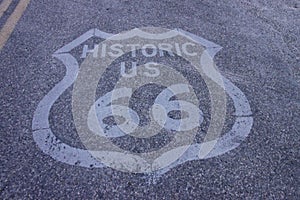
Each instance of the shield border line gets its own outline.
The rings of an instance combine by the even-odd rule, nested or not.
[[[56,160],[67,164],[80,166],[90,168],[101,168],[106,166],[92,156],[88,150],[73,147],[61,141],[55,136],[50,127],[48,119],[49,117],[51,108],[56,101],[63,93],[67,89],[73,84],[76,79],[79,69],[79,65],[77,61],[70,53],[71,50],[93,37],[105,39],[115,34],[106,33],[97,29],[91,29],[71,42],[54,52],[53,56],[62,62],[66,67],[67,71],[63,79],[59,82],[45,95],[36,108],[32,122],[33,137],[36,143],[43,152]],[[249,134],[253,124],[253,119],[250,105],[244,93],[229,80],[223,76],[224,85],[227,93],[234,102],[236,120],[231,130],[221,137],[218,140],[212,151],[203,157],[197,153],[201,150],[201,144],[192,144],[189,148],[179,159],[165,168],[160,169],[158,173],[162,174],[168,171],[172,168],[178,165],[192,160],[205,159],[221,155],[239,146],[246,138]],[[177,31],[190,37],[201,45],[205,47],[205,51],[213,58],[222,48],[222,47],[201,37],[180,29],[174,29]]]

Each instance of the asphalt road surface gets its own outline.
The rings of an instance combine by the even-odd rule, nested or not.
[[[1,158],[0,199],[193,199],[300,199],[300,194],[300,56],[300,2],[296,0],[244,0],[236,1],[214,0],[176,0],[148,1],[94,0],[82,1],[76,0],[52,1],[18,0],[0,0],[0,65],[1,69],[0,84],[1,105],[0,116],[1,129],[0,146]],[[238,144],[226,152],[221,144],[219,149],[222,153],[202,158],[193,157],[156,171],[135,172],[119,170],[94,158],[88,157],[84,140],[79,136],[72,107],[74,85],[72,81],[62,83],[62,80],[76,74],[76,70],[66,71],[68,63],[81,65],[97,44],[105,39],[105,33],[115,34],[140,27],[156,27],[186,31],[222,47],[213,58],[219,71],[240,93],[227,94],[227,113],[221,136],[228,134],[239,136],[229,145]],[[186,78],[198,97],[202,111],[201,124],[193,141],[193,148],[202,142],[212,120],[209,98],[204,96],[210,94],[201,77],[189,63],[178,57],[169,55],[162,59],[164,63],[171,65]],[[136,89],[130,98],[129,107],[137,113],[141,121],[139,125],[148,124],[150,119],[147,112],[165,88],[155,82]],[[158,149],[169,143],[175,133],[166,130],[148,139],[137,139],[127,136],[109,139],[128,152],[141,153]],[[96,97],[100,98],[108,92],[113,90],[119,76],[119,63],[105,71],[99,82]],[[251,128],[232,128],[238,119],[247,119]],[[245,107],[251,109],[251,113],[232,114]],[[117,122],[108,117],[105,123],[115,127]],[[64,52],[74,59],[63,59]],[[129,63],[131,58],[125,55],[122,59]],[[49,136],[42,138],[43,133],[52,134],[56,138]],[[90,79],[84,79],[80,84],[89,83]],[[143,59],[145,52],[141,52],[140,63]],[[244,99],[243,103],[236,107],[240,99]],[[183,116],[172,116],[175,120]]]

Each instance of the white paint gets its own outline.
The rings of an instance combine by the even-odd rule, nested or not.
[[[160,56],[164,56],[164,52],[162,51],[166,51],[170,56],[175,56],[172,51],[173,46],[171,44],[165,43],[159,43],[158,45]],[[180,57],[181,55],[180,48],[178,44],[177,45],[177,53]]]
[[[82,58],[86,58],[88,53],[93,53],[93,57],[96,58],[98,55],[99,46],[100,45],[96,44],[94,45],[94,49],[89,49],[88,45],[84,45],[83,50],[81,57]]]
[[[136,52],[138,47],[140,47],[140,45],[138,44],[128,44],[127,46],[131,48],[132,56],[134,59],[136,56]]]
[[[120,44],[114,44],[110,46],[112,47],[111,48],[112,52],[108,52],[108,55],[112,57],[117,57],[115,58],[122,56],[123,52],[124,53],[121,48],[124,46]]]
[[[38,105],[32,121],[33,137],[36,143],[43,152],[56,160],[72,165],[76,164],[83,167],[103,167],[104,165],[90,155],[89,151],[70,146],[59,140],[53,133],[50,127],[48,118],[50,114],[50,110],[53,105],[66,89],[70,87],[76,79],[78,71],[78,64],[76,60],[69,52],[76,47],[93,37],[97,37],[107,39],[113,35],[96,29],[92,29],[73,41],[58,50],[54,54],[55,57],[63,62],[67,69],[66,76],[52,89],[45,96]],[[172,164],[166,166],[157,172],[161,174],[180,164],[190,160],[205,159],[217,156],[225,153],[237,147],[248,135],[251,129],[253,122],[252,114],[249,103],[243,92],[227,79],[223,77],[226,91],[234,103],[235,109],[235,114],[237,118],[231,130],[219,139],[200,144],[194,144],[188,147],[186,152],[177,160],[172,161]],[[174,37],[178,34],[177,30],[184,35],[192,38],[201,45],[205,46],[208,53],[212,58],[222,47],[188,32],[178,29],[175,31],[170,31],[166,33],[156,34],[152,34],[137,30],[137,35],[143,37],[157,39]],[[133,120],[131,126],[123,127],[127,132],[134,128],[134,124],[138,124],[138,116],[130,112],[127,120]],[[210,149],[212,144],[214,145],[213,150],[208,152],[202,149]],[[114,137],[121,133],[124,135],[122,131],[115,131]],[[159,159],[169,159],[169,155],[167,154]],[[130,162],[129,158],[129,167],[133,167],[134,162]],[[124,35],[121,37],[133,37],[133,35]],[[124,110],[120,109],[120,113],[124,115]],[[102,100],[107,101],[110,97],[106,97]],[[147,171],[147,164],[145,164],[145,171]],[[118,56],[118,49],[116,45],[116,51]],[[164,164],[161,160],[157,163]],[[101,154],[110,152],[98,152]],[[120,93],[120,97],[125,94]],[[95,116],[95,112],[90,114]],[[106,50],[101,49],[102,53]],[[168,47],[164,50],[168,51]],[[131,158],[135,161],[137,159]],[[100,126],[95,129],[101,128]],[[168,152],[172,154],[173,152]]]
[[[177,52],[175,53],[179,56],[182,56],[182,52],[183,53],[188,56],[197,56],[197,53],[191,51],[192,47],[196,45],[195,44],[188,42],[183,44],[182,45],[181,47],[179,43],[158,43],[157,46],[153,44],[147,44],[143,45],[140,49],[142,50],[142,55],[146,57],[152,57],[156,56],[158,52],[161,57],[164,56],[164,51],[166,51],[169,55],[174,56],[175,56],[173,52]],[[109,49],[107,49],[107,45],[103,44],[103,46],[101,46],[101,52],[100,57],[104,57],[108,56],[117,58],[124,54],[124,51],[122,50],[124,46],[122,44],[114,43],[116,44],[111,45]],[[90,49],[88,45],[84,45],[82,52],[81,58],[85,58],[87,57],[88,53],[92,53],[94,58],[96,58],[99,54],[98,55],[99,48],[99,44],[95,44],[93,49],[92,47]],[[136,57],[136,53],[140,46],[141,45],[135,44],[127,44],[125,46],[130,48],[131,54],[133,58]],[[87,34],[86,38],[89,38]]]
[[[103,167],[103,164],[101,163],[93,157],[91,155],[89,151],[73,147],[64,143],[55,136],[52,131],[49,124],[49,120],[50,110],[54,103],[65,90],[72,85],[75,80],[77,76],[78,70],[78,64],[75,58],[69,54],[66,53],[62,54],[53,55],[64,63],[67,69],[66,76],[41,100],[34,114],[33,121],[32,120],[33,137],[36,143],[39,147],[45,154],[49,155],[56,160],[72,165],[76,165],[86,167]]]
[[[145,76],[150,77],[156,77],[160,75],[160,70],[154,66],[157,66],[157,63],[153,62],[149,62],[145,64],[145,68],[149,71],[143,72],[144,77]]]
[[[207,40],[192,33],[185,31],[181,29],[176,29],[177,31],[181,33],[185,36],[187,36],[191,38],[199,44],[207,48],[206,49],[206,50],[212,58],[214,57],[216,53],[220,51],[222,48],[222,47],[212,42]]]
[[[183,56],[182,55],[179,44],[177,43],[175,43],[176,54],[179,56]]]
[[[131,62],[132,66],[131,65],[130,73],[126,73],[126,69],[125,62],[121,62],[120,66],[121,70],[121,76],[129,78],[136,76],[137,76],[137,62]]]
[[[137,68],[137,62],[131,62],[131,67],[129,71],[128,69],[126,73],[126,66],[125,62],[121,62],[120,67],[121,71],[120,73],[122,77],[130,78],[134,77],[138,75],[138,71],[141,71],[140,74],[146,77],[156,77],[160,75],[160,70],[154,66],[157,66],[157,63],[153,62],[149,62],[144,65],[144,67],[139,66],[139,68]]]
[[[73,49],[86,41],[94,36],[94,34],[95,30],[93,29],[90,30],[79,37],[68,44],[57,50],[55,53],[56,54],[69,52]]]
[[[152,57],[156,55],[157,53],[157,49],[155,45],[151,44],[145,44],[142,49],[142,54],[146,57]],[[150,54],[149,52],[149,48],[151,52]],[[148,52],[147,50],[148,48]]]
[[[195,46],[195,44],[191,43],[184,43],[182,46],[182,50],[186,55],[191,56],[195,56],[198,54],[195,52],[189,52],[187,49],[188,46]]]
[[[123,98],[127,98],[131,97],[132,93],[132,88],[121,88],[107,93],[103,96],[98,99],[92,107],[89,112],[88,119],[88,125],[90,129],[95,133],[101,136],[108,137],[118,137],[123,136],[132,132],[136,129],[139,123],[139,117],[137,113],[131,109],[127,107],[119,105],[114,105],[110,106],[111,102]],[[126,120],[122,124],[118,124],[118,126],[114,126],[110,127],[103,123],[103,119],[110,116],[115,116],[113,115],[117,115],[122,117]]]
[[[90,110],[88,120],[88,125],[91,130],[101,136],[108,137],[119,137],[127,134],[130,135],[138,126],[140,120],[139,117],[135,111],[128,107],[114,104],[110,105],[110,103],[118,99],[127,97],[128,99],[132,94],[132,88],[117,88],[101,97],[97,100]],[[152,111],[153,119],[162,127],[168,130],[185,131],[192,130],[201,124],[203,120],[203,114],[198,107],[191,103],[182,100],[170,101],[171,97],[180,94],[189,93],[190,91],[187,85],[183,84],[177,84],[169,87],[162,91],[157,97],[154,104],[151,109]],[[103,119],[111,116],[119,116],[124,119],[123,123],[113,126],[104,125]],[[188,117],[184,119],[172,119],[167,114],[174,110],[184,111],[188,113]]]
[[[186,101],[176,100],[170,101],[171,97],[180,94],[189,93],[190,91],[188,85],[184,84],[179,84],[170,86],[162,91],[157,97],[154,105],[152,111],[152,115],[154,116],[154,120],[156,120],[160,126],[168,130],[185,131],[191,130],[195,128],[201,124],[203,120],[203,114],[196,105],[193,104]],[[184,119],[173,119],[167,116],[168,112],[176,110],[184,111],[188,113],[188,117]]]

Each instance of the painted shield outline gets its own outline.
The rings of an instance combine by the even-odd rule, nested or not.
[[[67,70],[65,76],[40,102],[34,114],[32,125],[33,133],[33,137],[38,146],[44,153],[49,155],[56,160],[72,165],[76,163],[78,166],[89,167],[104,167],[104,165],[96,159],[86,150],[73,147],[60,141],[53,133],[50,127],[48,119],[50,114],[50,109],[62,93],[73,84],[76,79],[79,69],[79,65],[77,61],[70,53],[71,50],[93,37],[105,39],[112,36],[114,34],[109,34],[96,29],[92,29],[70,43],[61,48],[54,53],[53,56],[61,61],[65,65]],[[201,148],[201,144],[194,144],[185,152],[183,156],[169,166],[161,170],[163,173],[181,163],[191,160],[204,159],[214,157],[225,153],[239,146],[242,141],[244,141],[250,132],[253,122],[252,114],[249,103],[243,92],[227,79],[223,76],[223,80],[226,91],[232,100],[235,108],[235,112],[236,120],[231,130],[221,137],[220,137],[211,151],[202,158],[198,153]],[[221,48],[220,46],[188,32],[176,28],[176,30],[192,38],[205,48],[208,53],[212,58]]]

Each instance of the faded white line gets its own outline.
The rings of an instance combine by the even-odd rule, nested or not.
[[[20,0],[18,4],[15,9],[6,22],[3,27],[0,31],[0,50],[3,48],[6,42],[9,38],[14,29],[21,17],[23,13],[28,5],[30,1],[31,0]]]
[[[72,165],[76,165],[86,167],[103,167],[103,164],[98,161],[86,150],[73,147],[64,143],[55,136],[52,131],[50,127],[48,118],[49,118],[51,108],[55,102],[64,91],[72,85],[75,80],[77,76],[79,67],[77,62],[75,58],[69,54],[64,54],[53,55],[60,60],[65,64],[67,70],[66,75],[41,101],[38,106],[34,114],[32,125],[33,132],[33,136],[35,141],[39,147],[45,154],[49,155],[56,160]]]
[[[8,8],[12,1],[13,0],[3,0],[3,1],[0,5],[0,19],[4,13]]]

